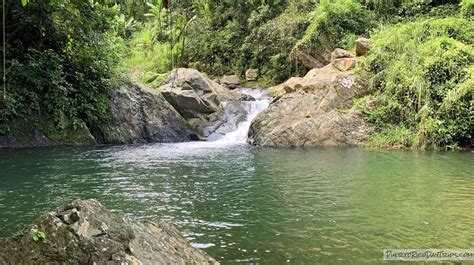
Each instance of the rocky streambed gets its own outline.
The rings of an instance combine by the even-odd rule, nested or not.
[[[79,126],[70,126],[66,120],[62,129],[58,129],[52,124],[37,117],[29,121],[15,121],[11,123],[12,132],[10,136],[0,135],[0,147],[109,144],[150,143],[164,143],[215,140],[238,129],[238,123],[251,122],[250,130],[244,134],[249,136],[248,142],[253,145],[270,146],[336,146],[359,145],[373,132],[371,126],[364,121],[362,113],[354,107],[354,101],[359,91],[353,70],[359,59],[370,47],[370,41],[366,39],[356,41],[356,53],[337,48],[331,55],[330,63],[324,67],[311,69],[304,77],[294,77],[282,84],[266,89],[273,99],[269,107],[253,119],[255,115],[250,115],[253,120],[248,120],[249,114],[245,112],[245,105],[238,102],[250,102],[256,99],[248,93],[242,93],[236,88],[240,85],[238,76],[225,76],[220,80],[220,84],[194,69],[176,68],[158,90],[149,88],[143,85],[125,80],[122,85],[112,92],[108,121],[99,124],[91,125],[83,123]],[[247,76],[247,80],[256,80],[258,71],[253,69]]]
[[[97,200],[77,200],[54,212],[48,213],[40,217],[32,224],[27,226],[5,241],[0,247],[0,264],[219,264],[203,251],[193,248],[180,234],[173,226],[165,222],[152,223],[154,222],[142,223],[132,218],[113,213],[106,209]]]
[[[294,77],[279,85],[267,89],[275,98],[270,107],[258,116],[251,125],[249,133],[249,142],[254,145],[271,146],[353,146],[361,144],[373,131],[372,126],[365,122],[362,113],[354,105],[354,99],[364,90],[357,86],[356,77],[353,71],[359,60],[358,56],[363,56],[370,49],[371,41],[363,38],[356,41],[356,53],[337,48],[331,55],[330,63],[324,67],[311,69],[304,77]]]

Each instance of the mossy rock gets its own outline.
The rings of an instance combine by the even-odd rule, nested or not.
[[[63,119],[59,126],[50,121],[43,119],[34,119],[24,120],[19,119],[12,121],[9,125],[10,130],[8,135],[4,136],[5,140],[0,142],[0,147],[18,147],[41,146],[68,145],[92,145],[96,144],[95,138],[91,134],[84,122],[79,120],[74,125],[69,119]]]

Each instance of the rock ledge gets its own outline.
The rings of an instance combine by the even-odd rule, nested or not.
[[[107,210],[97,200],[76,200],[57,212],[48,213],[42,216],[31,225],[27,226],[12,237],[6,240],[0,248],[0,264],[138,264],[218,264],[215,260],[202,251],[194,248],[184,239],[174,227],[164,222],[154,223],[141,223],[129,217],[118,215]]]

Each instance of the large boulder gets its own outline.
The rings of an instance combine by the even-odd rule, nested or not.
[[[190,69],[180,68],[175,71],[169,76],[164,85],[160,87],[160,91],[169,103],[186,119],[193,118],[199,118],[205,115],[218,111],[219,109],[220,102],[227,101],[244,100],[246,96],[228,89],[211,80],[195,69]]]
[[[355,57],[355,54],[349,51],[343,49],[337,48],[331,53],[331,64],[335,59],[346,58],[351,58]]]
[[[317,54],[313,53],[308,49],[302,46],[300,46],[295,49],[294,50],[292,54],[293,58],[299,63],[306,67],[308,69],[319,68],[323,67],[330,62],[330,55],[326,53],[321,53]]]
[[[240,84],[240,80],[238,76],[236,75],[224,75],[220,80],[220,84],[224,85],[230,88],[230,89],[234,89],[238,87]]]
[[[342,49],[336,48],[331,55],[331,64],[337,69],[341,71],[347,71],[351,70],[355,68],[357,64],[357,58],[355,58],[355,54],[349,51]]]
[[[356,48],[356,55],[358,56],[362,56],[366,54],[371,48],[373,44],[373,41],[369,39],[361,37],[362,38],[358,38],[355,42]]]
[[[213,128],[219,127],[215,124],[220,122],[223,113],[222,102],[232,102],[246,100],[251,100],[251,97],[229,89],[211,80],[195,69],[188,69],[182,68],[173,72],[160,89],[162,94],[171,105],[188,121],[191,126],[198,134],[200,138],[205,138],[213,133]]]
[[[277,97],[276,101],[266,110],[257,116],[252,123],[249,134],[249,142],[254,145],[271,146],[317,146],[324,145],[335,146],[358,145],[366,138],[371,131],[371,127],[365,123],[360,112],[352,107],[354,97],[356,93],[355,78],[351,72],[343,72],[336,70],[331,64],[319,69],[312,69],[304,78],[293,78],[281,85],[270,89]]]
[[[297,61],[308,69],[324,67],[322,66],[326,65],[322,62],[324,62],[324,60],[319,60],[308,53],[306,53],[303,51],[297,51],[294,55]]]
[[[59,123],[54,122],[53,120],[45,117],[33,116],[25,120],[21,119],[17,119],[9,122],[8,125],[10,130],[8,135],[0,135],[0,148],[38,147],[51,146],[61,146],[65,145],[69,146],[90,145],[95,145],[96,142],[90,131],[84,122],[80,120],[76,120],[74,126],[72,121],[64,116],[60,119]]]
[[[196,138],[193,131],[190,130],[187,121],[181,117],[179,113],[173,108],[157,90],[149,88],[139,84],[127,82],[112,92],[112,98],[109,111],[110,113],[108,122],[101,125],[93,131],[99,143],[135,143],[158,142],[180,142],[192,140]]]
[[[107,210],[97,200],[76,200],[58,211],[45,214],[4,242],[0,249],[0,264],[218,264],[215,260],[202,251],[194,248],[185,240],[173,226],[164,222],[154,223],[142,223],[130,217],[118,215]]]
[[[247,69],[245,73],[246,81],[256,81],[258,78],[258,73],[259,75],[258,69],[256,69],[250,68],[252,69]]]

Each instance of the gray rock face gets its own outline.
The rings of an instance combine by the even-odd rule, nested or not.
[[[265,111],[256,117],[251,126],[249,134],[249,142],[254,145],[271,146],[318,146],[322,145],[335,146],[356,145],[363,141],[371,131],[371,127],[366,124],[358,111],[352,107],[352,101],[356,93],[355,78],[351,72],[342,72],[335,69],[331,64],[323,68],[311,70],[304,78],[293,78],[281,85],[269,89],[280,98]]]
[[[251,100],[250,97],[224,87],[211,80],[195,69],[187,69],[181,68],[171,74],[164,84],[160,89],[162,94],[171,105],[188,121],[191,126],[198,134],[200,138],[204,138],[213,133],[213,129],[219,127],[215,124],[219,122],[222,112],[221,102],[229,102],[245,100]]]
[[[136,84],[126,84],[113,91],[109,122],[100,126],[96,134],[96,138],[99,142],[106,143],[135,143],[158,142],[179,142],[188,141],[193,138],[194,132],[188,129],[188,124],[164,98],[158,91]]]
[[[194,248],[184,239],[174,227],[164,222],[157,223],[141,223],[131,218],[114,214],[103,207],[98,201],[92,200],[81,201],[77,200],[66,206],[61,210],[43,215],[32,224],[26,227],[10,238],[6,240],[0,248],[0,264],[218,264],[215,260],[202,251]]]

